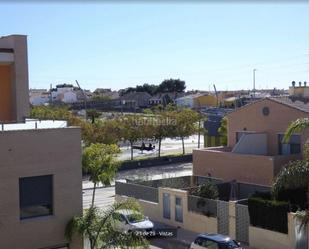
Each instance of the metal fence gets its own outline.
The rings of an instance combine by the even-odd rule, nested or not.
[[[132,183],[128,183],[120,182],[116,181],[115,186],[115,193],[118,195],[122,195],[135,198],[153,202],[158,203],[158,189],[152,187],[140,185]]]
[[[215,200],[203,198],[196,196],[188,195],[188,211],[197,213],[202,214],[208,216],[216,217],[217,215],[217,200]]]

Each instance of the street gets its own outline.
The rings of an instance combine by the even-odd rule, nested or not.
[[[162,140],[161,145],[161,156],[165,155],[176,154],[182,153],[182,141],[179,139],[173,139],[167,138]],[[189,137],[184,140],[185,148],[186,153],[192,153],[193,149],[194,149],[198,148],[198,135],[194,135]],[[138,150],[134,150],[133,153],[133,157],[135,158],[139,158],[152,157],[157,156],[158,152],[158,144],[153,142],[150,142],[155,146],[155,150],[151,151],[143,151],[143,154],[142,152]],[[118,156],[119,160],[129,160],[131,156],[131,150],[129,145],[127,146],[122,146],[120,155]],[[200,137],[200,146],[202,149],[204,142],[204,137],[202,134]],[[146,147],[149,143],[145,141]],[[140,143],[136,143],[137,145],[141,145],[141,141]]]

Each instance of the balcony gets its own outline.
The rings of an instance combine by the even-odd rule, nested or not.
[[[67,121],[59,120],[44,120],[30,119],[26,119],[24,123],[6,123],[8,124],[1,123],[0,126],[0,131],[8,131],[27,130],[48,129],[66,128],[68,125],[67,126]]]
[[[292,160],[299,158],[301,154],[293,155],[272,155],[274,156],[264,155],[248,154],[234,153],[232,148],[226,147],[212,147],[212,148],[193,150],[193,175],[203,175],[221,178],[225,181],[238,180],[236,181],[265,185],[272,185],[273,180],[284,164]]]

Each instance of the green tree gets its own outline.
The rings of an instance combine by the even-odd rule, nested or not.
[[[120,152],[118,145],[110,145],[94,143],[84,149],[82,159],[82,163],[84,171],[90,175],[90,179],[94,184],[93,190],[92,201],[91,206],[94,206],[96,186],[100,183],[106,186],[110,185],[115,176],[118,167],[118,163],[114,157]]]
[[[219,136],[220,134],[221,144],[225,146],[227,145],[227,119],[225,116],[221,121],[221,125],[218,130]]]
[[[94,109],[88,109],[87,112],[87,117],[91,119],[91,123],[94,124],[96,119],[100,117],[101,115],[101,113]]]
[[[185,81],[183,81],[179,79],[166,79],[160,84],[157,90],[158,93],[171,92],[184,92],[184,91],[186,88]]]
[[[283,140],[285,142],[289,142],[290,139],[293,133],[300,132],[304,131],[305,129],[309,128],[309,118],[301,118],[303,119],[298,119],[290,124],[285,133]]]
[[[118,119],[118,121],[121,132],[121,136],[124,140],[129,142],[130,143],[131,151],[131,160],[133,160],[133,146],[135,142],[144,138],[145,137],[144,126],[145,120],[142,116],[138,115],[127,115]]]
[[[115,226],[115,219],[118,215],[117,211],[125,209],[129,209],[139,213],[140,209],[138,203],[132,200],[127,200],[125,201],[117,202],[104,211],[100,211],[97,207],[92,207],[84,212],[83,216],[76,216],[71,219],[68,223],[65,230],[65,234],[67,238],[71,241],[74,234],[77,234],[83,236],[89,240],[90,244],[90,249],[95,249],[138,248],[149,248],[149,245],[146,239],[133,233],[126,233],[118,231]]]
[[[170,136],[173,132],[175,125],[175,121],[170,114],[170,112],[164,111],[158,111],[160,112],[156,112],[156,114],[154,118],[152,118],[152,128],[151,126],[153,138],[157,140],[158,142],[158,157],[162,156],[161,155],[161,146],[162,140]]]
[[[183,154],[185,154],[185,150],[184,139],[189,136],[195,134],[198,130],[197,123],[199,119],[199,117],[198,113],[190,109],[183,109],[180,111],[176,111],[172,112],[171,117],[175,119],[175,123],[174,134],[172,134],[176,137],[179,137],[182,141]]]

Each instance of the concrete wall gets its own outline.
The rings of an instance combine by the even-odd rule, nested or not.
[[[278,133],[284,133],[291,122],[299,118],[309,117],[309,114],[288,106],[281,104],[269,99],[263,99],[263,100],[255,102],[237,110],[237,111],[228,114],[228,147],[233,148],[236,143],[236,132],[241,132],[245,130],[250,132],[266,133],[268,138],[267,144],[268,150],[268,155],[278,155]],[[268,107],[270,112],[268,116],[263,115],[262,111],[264,107]],[[308,134],[302,134],[302,143],[306,141]]]
[[[7,62],[11,67],[11,79],[10,77],[12,96],[12,108],[11,121],[18,122],[23,121],[24,117],[29,116],[29,98],[28,75],[28,66],[27,43],[27,37],[23,35],[12,35],[4,37],[0,37],[0,49],[12,49],[14,54],[14,62],[9,61]],[[3,121],[0,117],[0,121]]]
[[[8,249],[33,249],[46,248],[68,242],[64,236],[65,227],[67,223],[73,216],[82,214],[82,186],[80,128],[63,128],[61,129],[31,130],[10,131],[0,132],[0,232],[1,248]],[[19,206],[19,178],[33,176],[48,175],[53,174],[53,205],[54,214],[50,216],[21,220]],[[73,249],[82,249],[81,238],[75,238],[70,248]]]
[[[180,190],[168,188],[159,188],[159,203],[150,202],[138,199],[138,201],[141,206],[145,216],[147,216],[152,220],[176,227],[180,227],[197,233],[217,233],[217,218],[207,216],[191,212],[188,212],[187,191]],[[171,218],[167,219],[163,218],[163,193],[170,193],[171,214]],[[183,223],[175,221],[175,197],[182,197],[183,211]],[[122,200],[128,197],[116,195],[116,201]]]
[[[288,213],[288,234],[285,234],[260,228],[255,227],[251,226],[249,228],[249,243],[253,248],[260,249],[291,249],[295,248],[295,221],[293,217],[294,217],[292,213]]]
[[[193,175],[199,175],[204,176],[209,174],[213,177],[221,178],[226,181],[236,180],[242,182],[246,182],[254,184],[271,185],[274,177],[283,164],[295,158],[295,156],[281,156],[275,157],[256,155],[247,155],[221,151],[214,149],[203,149],[201,150],[194,150],[193,155]]]
[[[234,153],[246,154],[261,155],[267,155],[267,135],[262,133],[249,133],[243,135],[238,142],[234,147],[232,151]]]

